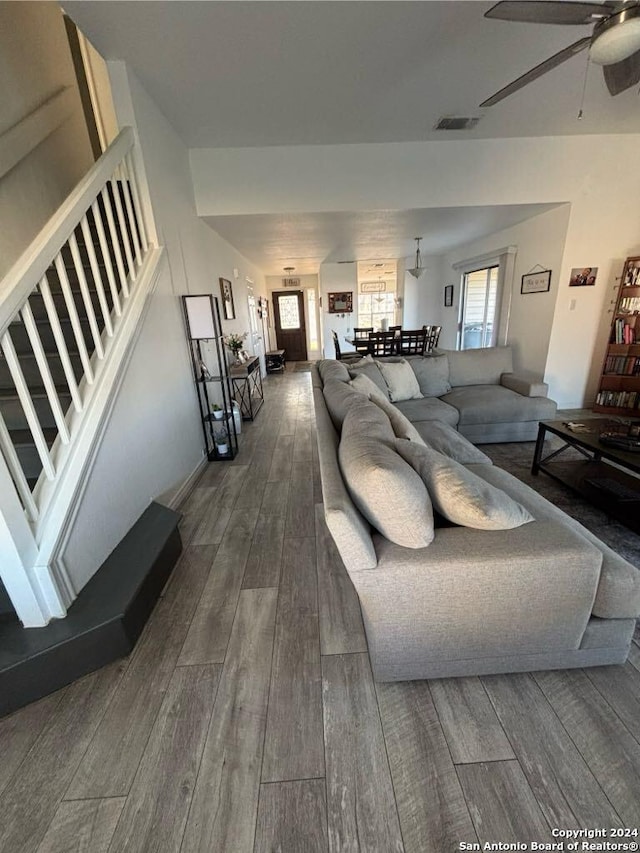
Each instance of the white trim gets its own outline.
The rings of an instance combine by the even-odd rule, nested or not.
[[[475,257],[457,262],[451,265],[454,270],[462,272],[471,272],[477,269],[492,265],[493,261],[496,265],[504,255],[515,255],[517,252],[517,246],[508,246],[503,248],[491,251]]]
[[[46,101],[10,128],[0,135],[0,178],[2,178],[52,133],[69,118],[73,110],[73,89],[68,86],[58,90]]]

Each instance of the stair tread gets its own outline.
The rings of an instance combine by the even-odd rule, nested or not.
[[[14,388],[0,387],[0,399],[7,400],[19,399],[17,392]],[[46,389],[42,386],[34,386],[29,389],[31,397],[46,397]],[[59,396],[66,397],[71,396],[67,385],[56,385],[55,387]]]
[[[34,443],[30,429],[13,429],[9,428],[9,433],[13,443],[16,447],[20,445],[33,445]],[[43,427],[42,430],[48,445],[51,446],[55,440],[58,434],[57,428],[53,427]]]

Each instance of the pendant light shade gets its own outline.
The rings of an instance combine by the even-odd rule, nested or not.
[[[422,267],[420,247],[420,242],[422,238],[416,236],[415,240],[417,245],[416,252],[416,259],[414,268],[411,268],[407,270],[411,275],[418,280],[425,271],[425,268]]]

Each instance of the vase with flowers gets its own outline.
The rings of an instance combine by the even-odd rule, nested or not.
[[[242,363],[239,357],[239,353],[244,349],[244,342],[247,336],[247,332],[241,333],[231,333],[227,335],[223,335],[223,341],[225,346],[232,352],[233,358],[233,364],[237,365]]]

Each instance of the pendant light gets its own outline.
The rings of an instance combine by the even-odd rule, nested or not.
[[[417,244],[416,252],[416,256],[415,267],[407,270],[409,273],[418,280],[425,271],[425,268],[422,267],[421,258],[420,246],[420,242],[422,238],[416,236],[415,240]]]

